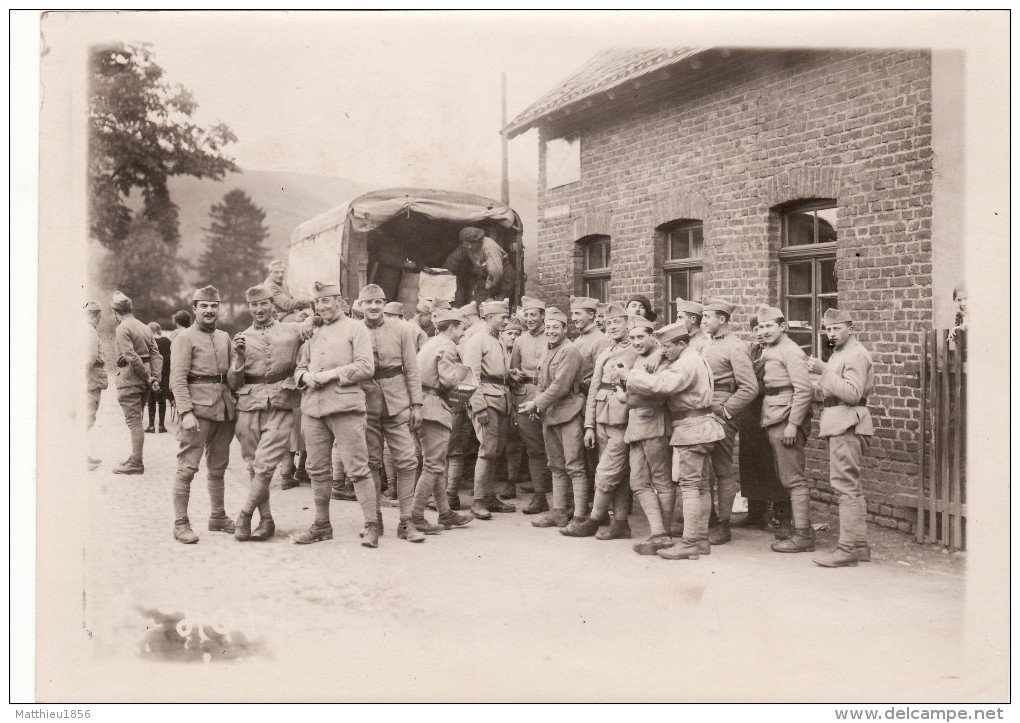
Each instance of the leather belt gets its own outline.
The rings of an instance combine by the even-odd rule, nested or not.
[[[506,386],[506,379],[503,377],[499,377],[482,373],[481,376],[481,382],[503,386]]]
[[[196,383],[226,383],[226,375],[188,375],[187,379],[187,383],[191,384]]]
[[[858,403],[854,404],[846,404],[839,399],[834,397],[829,397],[824,399],[823,404],[824,408],[834,407],[842,405],[850,407],[867,406],[868,398],[865,396],[860,399]]]
[[[292,377],[294,373],[294,368],[290,370],[270,375],[254,375],[244,374],[244,384],[274,384]]]
[[[719,391],[728,392],[732,393],[736,391],[737,386],[735,382],[723,382],[719,383],[715,383],[713,387],[714,391]]]
[[[764,392],[765,396],[771,396],[781,394],[787,392],[795,392],[794,387],[790,386],[784,386],[780,387],[766,387]]]
[[[397,367],[377,368],[374,373],[372,378],[377,379],[392,378],[403,374],[404,370],[402,366]]]
[[[119,368],[122,368],[128,366],[129,362],[123,359],[118,359],[115,365]],[[151,360],[149,356],[141,356],[139,357],[143,362],[147,363]]]
[[[601,383],[599,389],[602,390],[612,391],[615,390],[616,385],[608,383]]]
[[[681,411],[678,416],[678,420],[674,421],[674,425],[678,422],[686,419],[701,416],[706,416],[712,414],[712,408],[702,408],[700,409],[694,409]]]

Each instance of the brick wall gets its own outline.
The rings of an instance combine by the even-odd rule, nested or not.
[[[803,198],[837,198],[837,268],[839,305],[853,311],[861,339],[872,352],[876,365],[876,389],[869,402],[877,427],[864,472],[873,522],[910,529],[913,510],[895,507],[896,495],[915,489],[919,446],[919,332],[932,321],[931,248],[932,159],[931,146],[931,71],[928,51],[738,52],[682,76],[672,92],[602,115],[596,120],[576,119],[573,127],[540,128],[541,150],[547,137],[577,132],[581,138],[581,181],[560,188],[544,190],[545,158],[540,150],[538,255],[540,295],[558,305],[579,288],[581,264],[577,239],[594,233],[612,236],[612,297],[618,301],[633,293],[649,294],[658,309],[664,308],[663,251],[655,227],[680,217],[703,220],[705,293],[740,305],[734,320],[737,330],[746,330],[750,312],[760,303],[780,303],[779,218],[772,207]],[[809,447],[809,472],[816,481],[816,499],[831,502],[824,446],[814,438]],[[559,211],[546,220],[547,209]]]

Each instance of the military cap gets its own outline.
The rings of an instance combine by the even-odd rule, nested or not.
[[[270,271],[276,268],[285,268],[285,265],[283,261],[276,259],[277,260],[272,260],[268,267]]]
[[[484,237],[484,233],[482,229],[475,227],[469,226],[462,229],[459,233],[459,239],[463,242],[474,242],[481,241]]]
[[[84,307],[86,311],[94,312],[95,311],[101,311],[102,309],[101,305],[97,301],[91,300],[86,303],[85,307]]]
[[[221,300],[219,291],[213,285],[208,285],[194,291],[192,299],[193,302],[201,301],[212,302],[220,302]]]
[[[131,299],[121,292],[116,290],[112,296],[112,307],[114,311],[131,311],[132,307],[132,303]]]
[[[540,299],[523,296],[521,298],[520,309],[524,310],[529,309],[537,309],[546,310],[546,303]]]
[[[361,290],[358,297],[358,301],[379,300],[384,300],[385,302],[386,297],[385,293],[381,287],[375,284],[369,284],[364,287]]]
[[[272,290],[266,286],[260,284],[247,289],[245,293],[246,303],[254,303],[260,301],[272,299],[273,295]]]
[[[768,321],[777,321],[781,319],[785,319],[784,313],[779,309],[775,307],[767,305],[761,305],[757,311],[757,319],[759,324]]]
[[[547,323],[553,321],[560,321],[565,327],[568,323],[568,318],[566,314],[558,308],[553,306],[551,306],[546,309],[545,319]]]
[[[457,322],[467,325],[467,319],[461,311],[457,309],[442,309],[435,312],[435,323],[438,324],[445,322]]]
[[[686,324],[679,322],[675,322],[653,332],[662,343],[678,341],[689,342],[690,336],[687,330]]]
[[[394,315],[403,316],[403,307],[402,303],[395,301],[386,304],[384,308],[384,313]]]
[[[436,312],[442,310],[449,310],[453,308],[450,302],[444,299],[437,299],[431,302],[430,309],[431,312]]]
[[[359,319],[364,319],[364,314],[361,308],[361,304],[360,300],[356,299],[350,306],[350,313],[352,318]],[[341,303],[343,300],[341,296]]]
[[[331,296],[341,296],[341,290],[339,284],[334,282],[322,282],[316,281],[313,285],[313,291],[316,298]]]
[[[647,318],[635,315],[631,315],[628,320],[628,325],[630,329],[639,328],[644,328],[650,331],[654,331],[655,327],[653,322]]]
[[[588,310],[595,312],[599,304],[598,300],[590,297],[576,297],[572,295],[570,297],[570,307],[572,311],[581,309]]]
[[[701,303],[686,300],[681,297],[677,297],[676,300],[677,313],[690,313],[699,315],[703,315],[703,307]]]
[[[852,323],[851,315],[846,310],[834,308],[830,308],[825,311],[822,320],[823,325],[844,323],[848,324]]]
[[[480,314],[481,317],[487,317],[493,314],[509,314],[509,302],[507,298],[501,301],[490,301],[482,302]]]
[[[457,309],[468,319],[479,316],[477,305],[473,302],[469,302],[469,303]],[[492,313],[500,313],[498,312],[489,312]]]
[[[603,315],[606,320],[617,318],[624,318],[628,317],[628,312],[624,306],[614,303],[607,303],[603,310]]]
[[[419,297],[416,307],[416,310],[421,313],[430,313],[432,310],[432,299],[425,298],[423,297]]]
[[[524,326],[520,319],[513,315],[508,321],[505,329],[516,329],[522,332],[524,331]]]
[[[711,299],[713,300],[705,300],[703,307],[705,311],[713,311],[725,313],[728,317],[732,315],[736,307],[721,300]]]

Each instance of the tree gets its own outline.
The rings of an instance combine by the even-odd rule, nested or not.
[[[177,206],[171,201],[167,186],[168,178],[179,175],[218,179],[237,168],[232,159],[223,154],[224,147],[237,140],[229,128],[221,123],[204,129],[190,120],[197,107],[191,94],[179,85],[168,82],[147,44],[116,43],[92,48],[90,56],[89,123],[89,232],[108,249],[120,252],[130,237],[132,214],[126,202],[133,189],[141,192],[143,206],[141,215],[157,229],[163,241],[175,247],[179,240]]]
[[[167,316],[167,311],[173,304],[181,284],[180,269],[182,265],[177,256],[175,247],[165,242],[156,223],[140,216],[131,222],[121,250],[115,253],[109,253],[103,263],[103,285],[107,288],[120,290],[133,300],[135,311],[148,320]]]
[[[269,229],[264,223],[266,213],[238,188],[226,193],[220,203],[213,205],[210,210],[211,226],[202,230],[206,232],[206,248],[199,262],[205,280],[200,283],[212,283],[218,287],[224,300],[233,303],[243,301],[245,289],[262,280],[265,271],[264,264],[267,252],[264,242],[269,237]]]

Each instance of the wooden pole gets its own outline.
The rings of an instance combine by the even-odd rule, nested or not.
[[[505,129],[507,122],[507,77],[506,72],[502,72],[501,77],[501,122],[500,129],[502,161],[501,190],[501,202],[506,205],[510,204],[509,181],[508,148],[508,141]]]

